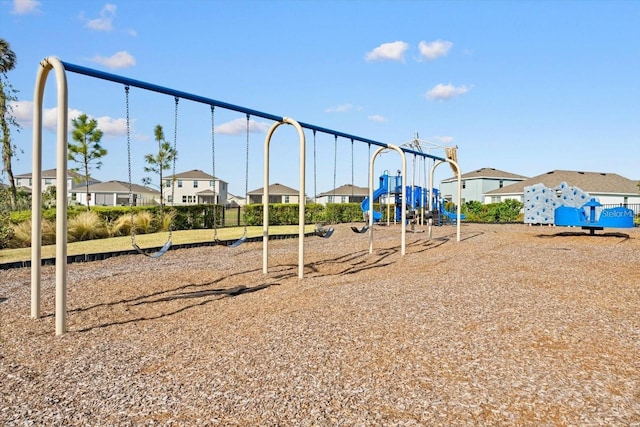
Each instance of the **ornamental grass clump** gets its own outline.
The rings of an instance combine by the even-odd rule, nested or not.
[[[134,215],[133,226],[134,224],[134,229],[137,234],[145,234],[152,233],[157,230],[154,224],[154,217],[152,213],[148,211],[140,211]]]
[[[13,226],[13,235],[11,241],[8,242],[7,247],[12,248],[23,248],[31,246],[31,238],[32,220],[27,220]],[[56,229],[55,222],[43,218],[41,225],[41,234],[42,232],[41,241],[42,245],[50,245],[56,243]]]
[[[114,220],[108,224],[109,235],[113,237],[124,236],[131,234],[132,215],[128,214],[123,214],[118,217]]]
[[[69,219],[67,227],[68,242],[83,241],[104,238],[109,236],[107,228],[101,217],[96,213],[92,211],[86,211],[79,214],[73,218]]]

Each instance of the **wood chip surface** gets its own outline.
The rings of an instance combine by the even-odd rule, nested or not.
[[[270,241],[269,274],[262,274],[262,243],[246,243],[237,248],[213,247],[171,251],[157,260],[137,255],[68,266],[68,334],[55,336],[55,267],[42,267],[42,318],[30,318],[30,269],[0,271],[0,426],[190,426],[435,426],[496,425],[539,426],[640,426],[640,229],[604,230],[594,237],[574,228],[463,224],[461,241],[456,243],[454,226],[434,227],[431,240],[427,232],[407,233],[406,256],[400,256],[400,226],[376,227],[373,254],[369,254],[369,234],[357,234],[340,224],[331,238],[305,238],[305,279],[297,279],[298,239]]]

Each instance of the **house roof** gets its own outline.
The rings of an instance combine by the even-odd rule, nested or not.
[[[485,168],[487,167],[468,172],[461,175],[461,179],[467,179],[486,178],[499,179],[522,180],[528,179],[527,177],[522,175],[517,174],[500,170],[493,168]],[[442,180],[442,182],[447,182],[456,181],[458,177],[455,176]]]
[[[269,185],[269,194],[273,196],[284,195],[298,195],[299,191],[290,187],[277,183]],[[260,195],[264,194],[264,187],[254,190],[248,192],[248,195]]]
[[[638,195],[638,181],[631,180],[614,173],[589,172],[577,171],[554,170],[551,171],[486,193],[488,195],[513,194],[523,194],[525,187],[541,183],[546,186],[552,188],[564,182],[574,187],[577,187],[588,193],[601,194],[623,194]]]
[[[50,169],[41,171],[41,178],[51,178],[55,179],[57,176],[57,169]],[[67,176],[73,178],[84,178],[84,176],[68,168]],[[22,174],[16,175],[15,174],[14,178],[32,178],[32,172]],[[91,180],[95,180],[94,178],[90,177]]]
[[[317,197],[332,196],[336,195],[337,196],[352,196],[350,195],[359,196],[367,196],[369,191],[368,188],[360,187],[349,184],[345,184],[333,190],[328,191],[317,195]]]
[[[111,180],[113,181],[101,182],[89,186],[89,193],[129,193],[129,184],[130,183],[116,180]],[[135,193],[160,194],[160,192],[154,189],[136,184],[131,184],[131,190]],[[87,188],[83,186],[72,189],[74,193],[86,193]]]
[[[176,179],[185,179],[206,180],[212,180],[214,179],[213,175],[207,173],[199,169],[195,169],[190,171],[179,173],[174,176],[167,176],[167,179],[175,178]],[[222,181],[220,178],[214,178],[217,180]]]

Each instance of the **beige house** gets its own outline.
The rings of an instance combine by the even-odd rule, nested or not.
[[[164,177],[163,190],[166,203],[178,205],[207,204],[227,204],[227,194],[228,183],[198,169]],[[215,200],[214,197],[214,184],[215,186]],[[172,181],[174,181],[174,185],[172,190]]]
[[[299,190],[288,187],[278,183],[269,185],[269,203],[282,203],[299,204]],[[248,192],[249,204],[262,204],[263,202],[264,187]]]
[[[577,187],[595,197],[604,205],[615,204],[625,206],[629,204],[640,204],[640,195],[637,181],[626,178],[614,173],[588,172],[578,171],[554,170],[499,189],[487,192],[484,196],[484,203],[497,203],[509,199],[524,201],[524,188],[540,183],[550,188],[554,188],[564,182],[573,187]]]
[[[368,188],[355,186],[350,184],[346,184],[334,189],[317,195],[316,202],[325,205],[328,203],[361,203],[368,195]]]
[[[100,182],[89,186],[90,202],[90,206],[126,206],[130,205],[130,188],[128,182],[113,180],[114,181]],[[143,186],[135,184],[131,184],[131,193],[133,196],[133,206],[142,206],[155,205],[160,203],[160,192],[156,190]],[[84,186],[74,188],[71,192],[71,202],[75,204],[86,205],[87,196],[87,188]]]

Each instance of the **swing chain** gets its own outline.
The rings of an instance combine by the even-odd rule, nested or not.
[[[136,245],[135,237],[134,214],[134,200],[132,182],[131,150],[130,125],[130,111],[129,96],[130,88],[128,84],[125,88],[126,120],[127,155],[128,163],[128,176],[129,196],[130,218],[130,231],[132,245]]]

